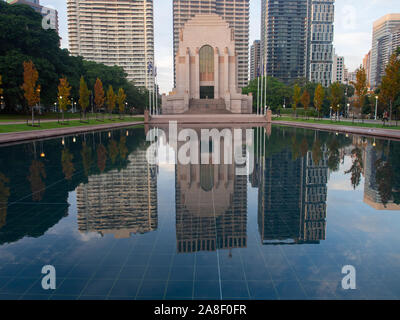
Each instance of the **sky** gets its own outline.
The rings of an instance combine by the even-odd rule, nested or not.
[[[363,58],[371,48],[372,38],[372,26],[373,22],[388,13],[400,13],[400,0],[336,0],[335,5],[335,31],[334,44],[336,53],[341,56],[345,56],[345,63],[349,70],[353,71],[361,64]],[[154,0],[155,42],[155,58],[158,69],[158,82],[160,86],[160,91],[167,93],[173,88],[173,39],[172,12],[172,0]],[[66,4],[66,0],[41,0],[40,3],[46,6],[51,6],[58,10],[59,16],[59,28],[62,39],[62,48],[68,48],[68,38]],[[261,0],[250,0],[250,41],[249,46],[255,40],[260,38],[261,10]]]

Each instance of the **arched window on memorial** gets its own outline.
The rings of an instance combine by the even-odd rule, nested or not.
[[[199,54],[199,61],[200,81],[214,81],[214,51],[212,47],[208,45],[205,45],[200,49]]]

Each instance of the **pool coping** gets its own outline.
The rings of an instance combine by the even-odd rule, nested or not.
[[[114,129],[133,126],[138,125],[143,125],[145,121],[133,121],[131,122],[123,122],[94,125],[80,126],[71,127],[67,128],[61,128],[40,130],[36,130],[19,132],[5,133],[0,133],[0,145],[6,145],[42,139],[52,138],[71,135],[74,134],[78,134],[87,132],[104,130],[109,129]]]
[[[365,127],[357,127],[342,125],[317,124],[313,123],[305,123],[290,121],[285,121],[276,120],[272,121],[272,125],[282,125],[287,126],[304,128],[311,129],[315,129],[323,131],[337,132],[353,134],[357,134],[365,136],[384,138],[396,140],[400,140],[400,130],[394,129],[369,128]]]

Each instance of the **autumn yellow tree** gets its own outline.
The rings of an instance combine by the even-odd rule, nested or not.
[[[100,111],[101,108],[103,108],[105,101],[103,85],[100,79],[98,78],[97,77],[94,88],[94,96],[95,94],[94,100],[96,108],[96,112]]]
[[[107,157],[107,151],[103,144],[99,144],[97,147],[97,164],[99,169],[101,173],[104,172],[104,171],[106,167]]]
[[[306,119],[308,115],[308,110],[310,102],[310,95],[308,91],[306,90],[305,89],[301,97],[301,103],[304,109],[306,114]]]
[[[62,170],[64,174],[66,180],[71,180],[75,170],[74,166],[72,161],[74,157],[70,152],[68,148],[67,148],[63,150],[62,149],[61,162],[62,166]]]
[[[355,91],[355,95],[356,99],[354,105],[362,115],[362,110],[365,102],[365,98],[368,92],[367,77],[365,69],[361,66],[360,67],[356,72],[356,82],[352,81],[351,83],[354,87]]]
[[[118,92],[117,99],[117,104],[118,102],[120,116],[124,113],[125,109],[125,105],[126,95],[123,88],[120,88]]]
[[[331,106],[332,108],[335,113],[336,120],[339,117],[337,117],[340,107],[340,103],[342,95],[340,84],[339,82],[335,82],[330,85],[330,90],[331,96],[330,94]]]
[[[400,60],[398,59],[396,54],[393,54],[390,59],[388,64],[385,69],[385,74],[382,78],[380,89],[381,88],[380,94],[384,101],[389,102],[389,106],[390,110],[389,119],[392,120],[392,114],[393,104],[399,94],[400,90]]]
[[[47,177],[44,164],[41,162],[37,160],[33,160],[29,170],[30,173],[28,177],[28,181],[31,183],[32,199],[34,201],[41,201],[45,192],[46,186],[44,180]]]
[[[295,113],[295,116],[297,116],[296,113],[297,107],[301,99],[301,89],[296,83],[294,87],[293,102],[293,109]]]
[[[324,89],[322,85],[320,84],[317,85],[314,96],[314,105],[318,112],[318,118],[320,118],[320,111],[321,111],[324,99]]]
[[[86,118],[86,109],[88,108],[89,104],[90,91],[89,91],[86,83],[83,76],[82,76],[80,80],[80,87],[79,94],[80,98],[79,99],[79,103],[81,107],[81,109],[84,115],[84,118]]]
[[[107,93],[107,102],[108,110],[110,114],[110,119],[112,119],[112,112],[114,111],[116,104],[117,97],[114,92],[113,88],[110,84]]]
[[[32,127],[34,124],[34,107],[39,103],[40,97],[40,87],[37,83],[39,77],[38,72],[35,67],[32,61],[24,61],[23,64],[24,71],[23,74],[24,82],[22,88],[24,92],[24,96],[26,100],[28,106],[31,110],[32,114]]]
[[[58,88],[58,101],[59,107],[62,111],[62,120],[64,124],[64,114],[67,110],[67,106],[71,104],[71,102],[69,98],[70,96],[71,88],[68,82],[66,77],[59,79],[60,82]]]

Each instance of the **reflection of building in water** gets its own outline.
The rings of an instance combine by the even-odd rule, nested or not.
[[[260,167],[259,201],[258,218],[259,230],[263,244],[284,244],[307,243],[316,243],[325,239],[326,221],[326,205],[328,172],[326,150],[323,146],[321,161],[315,165],[310,150],[304,158],[292,159],[292,152],[286,149],[265,159],[264,168]]]
[[[247,176],[236,175],[236,164],[190,164],[186,165],[176,164],[176,226],[177,248],[179,253],[203,251],[212,251],[220,249],[242,248],[247,246]],[[220,141],[221,163],[225,163],[222,156],[224,150],[224,141]]]
[[[107,234],[113,234],[117,238],[126,238],[132,234],[141,233],[145,233],[157,229],[157,166],[148,164],[146,157],[146,150],[142,149],[134,152],[128,156],[129,163],[126,169],[119,170],[113,170],[105,174],[96,175],[90,176],[87,184],[81,184],[77,189],[78,223],[79,232],[98,232],[102,235]]]
[[[381,197],[379,193],[379,187],[376,181],[376,162],[383,157],[377,153],[379,152],[370,144],[368,144],[365,149],[364,166],[364,174],[365,178],[364,189],[364,202],[376,210],[400,210],[400,205],[395,204],[391,198],[386,205],[386,208],[382,201]]]

